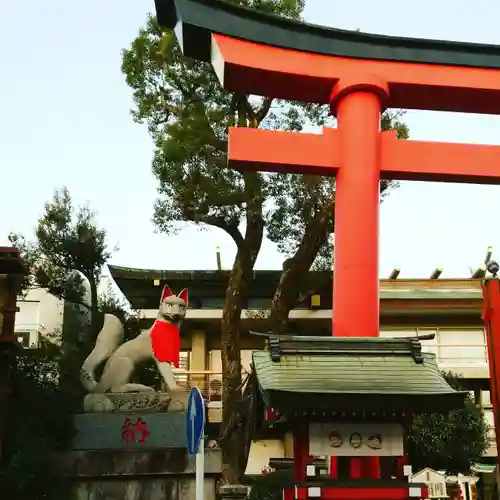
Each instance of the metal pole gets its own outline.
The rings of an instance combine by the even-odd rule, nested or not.
[[[204,436],[201,437],[196,455],[196,500],[204,500],[204,460],[205,456],[204,451]]]

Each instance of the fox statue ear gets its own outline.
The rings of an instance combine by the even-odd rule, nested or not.
[[[161,298],[160,302],[162,303],[165,299],[173,294],[168,285],[165,285],[162,291]]]
[[[178,297],[182,299],[185,303],[187,307],[188,306],[189,296],[187,287],[178,294]]]

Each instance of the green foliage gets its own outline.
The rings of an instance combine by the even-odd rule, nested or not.
[[[293,469],[285,469],[271,472],[266,475],[259,476],[253,479],[252,486],[249,496],[249,500],[282,500],[282,491],[284,487],[290,487],[294,485],[293,478]]]
[[[35,232],[35,240],[31,241],[21,234],[9,234],[11,244],[20,249],[28,269],[24,288],[41,287],[57,297],[66,299],[74,303],[81,303],[84,290],[82,276],[92,283],[98,283],[101,276],[102,269],[110,255],[107,248],[105,231],[96,226],[92,211],[86,206],[74,208],[69,191],[65,188],[55,192],[53,199],[45,204],[43,215],[39,218]]]
[[[76,399],[84,394],[79,379],[79,368],[91,349],[97,333],[102,325],[102,316],[98,308],[98,286],[101,279],[103,267],[110,256],[107,246],[105,231],[97,226],[92,212],[88,206],[74,207],[69,191],[65,188],[55,192],[54,197],[45,204],[43,212],[36,225],[34,240],[19,234],[11,234],[9,238],[12,245],[20,249],[23,258],[27,266],[27,272],[23,286],[24,293],[32,288],[41,288],[61,299],[65,300],[65,323],[62,338],[60,365],[61,384],[65,393],[74,395]],[[90,298],[86,296],[90,291]]]
[[[72,401],[60,389],[58,383],[59,376],[58,369],[60,358],[60,350],[57,345],[47,342],[40,349],[26,350],[18,359],[17,366],[13,373],[12,382],[14,396],[10,398],[10,405],[6,421],[4,466],[0,480],[0,497],[19,500],[63,500],[69,497],[68,490],[69,484],[58,475],[58,468],[54,458],[54,453],[68,448],[74,433],[71,415]]]
[[[488,447],[488,426],[485,420],[482,408],[474,402],[469,395],[463,409],[443,414],[424,414],[415,418],[409,434],[409,460],[415,471],[428,467],[438,470],[446,470],[449,474],[468,473],[472,461],[479,460]],[[460,377],[448,372],[444,374],[451,386],[460,391],[461,385]]]

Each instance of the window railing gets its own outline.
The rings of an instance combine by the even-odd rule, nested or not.
[[[219,402],[221,403],[222,399],[222,372],[204,371],[180,370],[174,370],[177,383],[180,389],[190,391],[192,387],[198,387],[200,390],[207,404]]]

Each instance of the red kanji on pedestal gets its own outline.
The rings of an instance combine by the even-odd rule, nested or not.
[[[143,418],[138,418],[134,424],[128,417],[124,422],[124,423],[121,429],[122,435],[122,440],[125,445],[127,445],[133,442],[137,442],[141,444],[144,444],[147,438],[151,433],[148,431],[146,422],[141,419]]]

